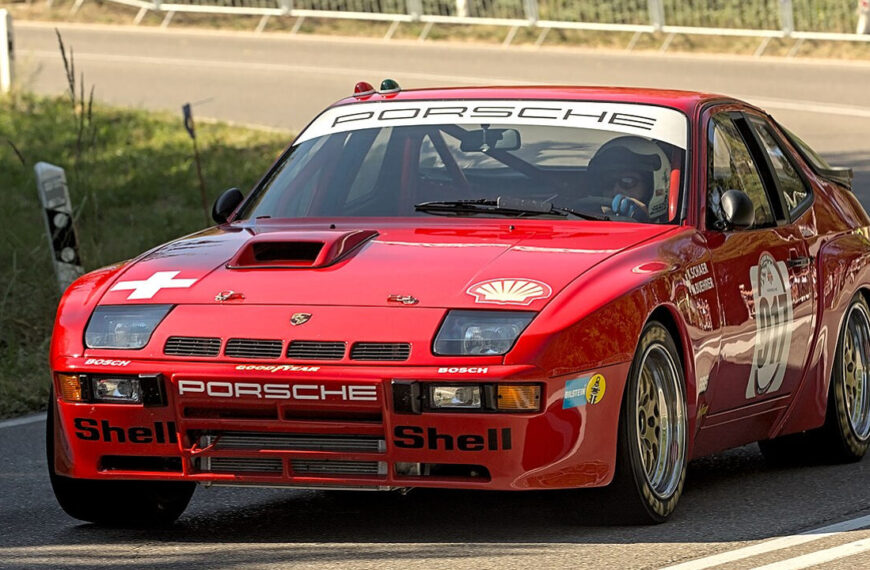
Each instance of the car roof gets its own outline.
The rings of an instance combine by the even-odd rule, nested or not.
[[[351,96],[336,102],[333,106],[352,104],[362,102],[404,100],[443,100],[488,99],[552,100],[573,100],[619,102],[649,104],[669,107],[680,110],[690,116],[697,107],[708,102],[734,102],[749,105],[734,98],[710,93],[691,91],[620,87],[544,86],[489,86],[487,87],[463,87],[401,90],[395,93],[382,94],[378,93],[360,98]]]

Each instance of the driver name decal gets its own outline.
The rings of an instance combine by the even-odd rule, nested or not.
[[[781,387],[786,369],[790,349],[793,319],[791,290],[787,268],[784,262],[775,260],[770,254],[765,252],[760,256],[758,265],[751,267],[750,282],[752,287],[755,310],[756,327],[755,344],[752,366],[745,396],[750,398],[777,391]]]

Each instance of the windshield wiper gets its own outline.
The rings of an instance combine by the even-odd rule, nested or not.
[[[567,217],[571,216],[587,220],[608,221],[609,217],[577,211],[569,208],[555,206],[549,202],[537,200],[513,198],[509,197],[499,197],[495,200],[487,198],[467,200],[445,201],[433,201],[420,203],[415,205],[415,210],[437,215],[490,214],[517,217],[553,216]]]

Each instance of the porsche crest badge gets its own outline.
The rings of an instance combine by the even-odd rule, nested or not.
[[[296,313],[291,316],[290,321],[291,325],[296,326],[301,325],[309,321],[313,314],[307,313]]]

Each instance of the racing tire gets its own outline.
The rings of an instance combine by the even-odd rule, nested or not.
[[[175,521],[185,510],[195,489],[195,483],[166,481],[128,481],[75,479],[57,474],[54,467],[55,406],[53,389],[49,396],[46,426],[46,453],[49,479],[56,498],[62,509],[73,518],[102,525],[111,525],[125,527],[149,527],[166,525]]]
[[[660,322],[651,321],[644,327],[630,369],[621,406],[614,480],[605,492],[613,521],[622,524],[648,524],[665,522],[675,509],[684,487],[687,464],[687,417],[684,374],[678,351],[672,336]]]
[[[870,307],[860,291],[851,300],[839,335],[830,384],[825,424],[815,432],[822,450],[826,450],[827,460],[840,463],[860,461],[870,446]]]
[[[870,447],[870,307],[860,292],[853,297],[847,310],[838,339],[830,381],[825,422],[822,427],[802,433],[788,435],[759,442],[759,447],[766,460],[778,465],[791,465],[812,462],[846,463],[859,461]]]

